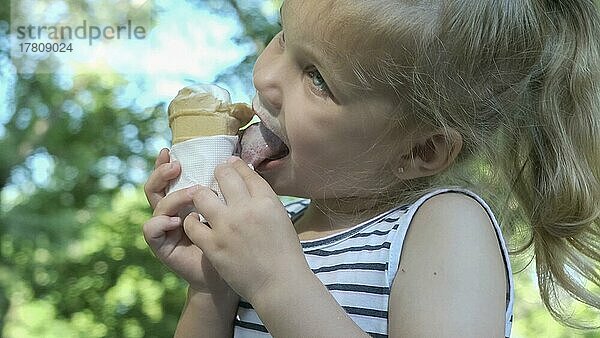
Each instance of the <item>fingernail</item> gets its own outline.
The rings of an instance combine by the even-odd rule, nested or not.
[[[180,223],[181,220],[180,217],[171,217],[170,220],[173,223]]]
[[[238,160],[240,158],[236,156],[233,156],[231,157],[227,160],[227,163],[232,164]]]

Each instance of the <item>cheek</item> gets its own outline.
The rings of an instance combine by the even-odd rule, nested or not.
[[[296,145],[301,150],[309,146],[314,152],[318,152],[322,146],[326,146],[335,142],[337,132],[341,126],[330,116],[335,115],[330,112],[316,110],[311,104],[306,104],[306,99],[295,99],[287,101],[289,109],[285,109],[285,116],[286,132],[292,147],[296,148]]]
[[[288,131],[288,136],[292,152],[292,155],[296,156],[298,161],[310,161],[312,157],[320,161],[324,154],[324,153],[328,152],[332,145],[332,140],[322,131],[318,125],[304,125],[297,124],[296,127],[291,127]]]
[[[346,125],[342,122],[336,122],[329,119],[319,118],[309,119],[307,114],[301,119],[288,120],[289,126],[287,132],[294,160],[301,166],[311,170],[316,170],[315,166],[324,169],[334,169],[348,161],[349,157],[352,152],[351,148],[356,147],[352,143],[356,142],[357,135],[352,133]]]

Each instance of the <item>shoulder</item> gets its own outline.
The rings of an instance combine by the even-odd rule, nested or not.
[[[464,193],[450,191],[438,194],[425,200],[418,208],[412,219],[407,237],[414,237],[420,235],[426,235],[428,242],[446,247],[451,246],[458,249],[457,253],[473,251],[476,247],[490,244],[498,249],[498,242],[496,232],[490,216],[486,210],[475,198]],[[455,240],[473,240],[467,245],[455,245]],[[501,255],[499,250],[494,250],[495,254]]]
[[[503,337],[506,305],[506,279],[504,262],[494,225],[486,209],[474,198],[465,194],[456,192],[446,192],[429,198],[419,206],[412,220],[404,241],[399,268],[392,286],[390,302],[390,336],[428,336],[463,337],[490,336],[490,332],[499,332],[493,336]]]

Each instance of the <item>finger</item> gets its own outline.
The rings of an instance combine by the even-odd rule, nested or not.
[[[226,206],[218,197],[214,191],[207,187],[203,186],[198,186],[198,188],[193,194],[192,199],[197,211],[212,225],[219,215],[224,213]]]
[[[165,148],[163,148],[159,153],[155,161],[155,165],[154,167],[155,169],[159,167],[161,165],[170,161],[170,154],[169,149]]]
[[[271,197],[276,195],[269,184],[257,173],[248,167],[248,165],[242,160],[239,157],[233,156],[228,161],[231,165],[238,173],[245,183],[246,188],[251,196],[256,197],[262,196],[265,197]]]
[[[167,162],[162,164],[151,173],[144,187],[145,194],[149,203],[153,209],[155,208],[158,201],[164,197],[166,189],[170,183],[170,181],[178,177],[181,171],[180,163],[176,162],[170,163]]]
[[[161,241],[164,237],[166,232],[171,231],[181,226],[182,221],[180,217],[173,217],[163,215],[159,216],[153,217],[143,225],[143,233],[147,243],[152,244]]]
[[[163,215],[172,216],[176,216],[179,211],[194,204],[192,198],[194,193],[198,188],[198,186],[194,186],[192,187],[176,191],[163,198],[158,202],[154,211],[154,216]]]
[[[251,197],[246,185],[246,183],[237,170],[230,164],[225,163],[216,167],[215,172],[215,176],[222,194],[227,204],[232,205],[242,200],[246,200]]]
[[[188,215],[185,219],[183,225],[184,231],[190,240],[197,246],[206,253],[211,252],[213,235],[211,228],[207,224],[200,222],[198,213],[193,212]]]

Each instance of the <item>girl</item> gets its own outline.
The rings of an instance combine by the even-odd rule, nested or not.
[[[144,189],[155,214],[144,226],[145,238],[159,259],[189,282],[188,298],[175,335],[179,336],[363,337],[503,337],[511,334],[513,287],[506,246],[493,213],[476,191],[491,202],[519,254],[533,247],[542,299],[555,318],[570,326],[583,325],[563,312],[558,296],[562,292],[598,310],[600,297],[586,289],[586,280],[599,286],[600,142],[600,20],[593,0],[443,1],[393,1],[287,0],[281,9],[282,29],[260,56],[253,71],[257,95],[252,105],[262,122],[243,135],[241,156],[218,167],[215,173],[225,202],[208,188],[199,186],[165,196],[164,190],[181,169],[163,149]],[[283,208],[276,194],[310,198]],[[181,218],[177,213],[192,204],[208,223],[201,223],[197,213]]]

